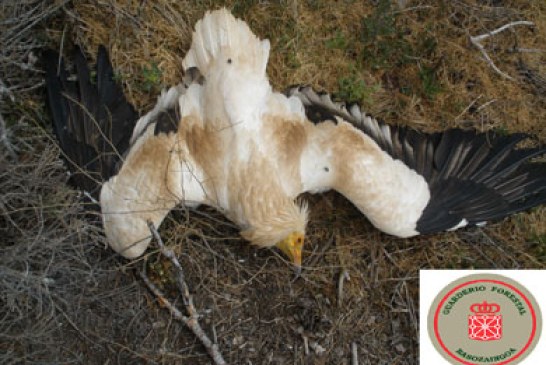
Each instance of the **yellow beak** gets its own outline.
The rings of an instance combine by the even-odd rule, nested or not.
[[[302,259],[302,252],[304,241],[304,235],[298,232],[294,232],[290,234],[284,239],[276,244],[276,245],[293,263],[297,268],[301,267]]]

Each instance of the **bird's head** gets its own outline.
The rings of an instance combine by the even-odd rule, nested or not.
[[[262,211],[264,214],[256,214],[253,218],[248,227],[241,232],[242,236],[253,244],[262,247],[270,247],[274,246],[281,250],[292,262],[298,270],[301,266],[302,262],[302,253],[305,237],[305,229],[307,224],[308,210],[306,204],[291,200],[283,206],[275,205],[276,209],[272,209],[268,211]]]

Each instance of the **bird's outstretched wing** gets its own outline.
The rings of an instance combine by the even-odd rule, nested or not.
[[[53,117],[53,128],[71,172],[71,183],[97,197],[100,190],[100,183],[114,175],[122,156],[129,146],[129,139],[138,118],[136,111],[126,99],[120,86],[116,84],[113,78],[114,74],[105,48],[101,46],[98,51],[96,69],[96,77],[92,77],[87,61],[79,48],[74,51],[74,75],[68,75],[64,61],[57,52],[50,50],[44,52],[43,61],[46,74],[46,84],[49,107]]]
[[[406,127],[390,126],[365,114],[358,105],[347,105],[333,101],[329,95],[316,93],[309,87],[293,87],[286,94],[300,98],[304,106],[307,118],[315,124],[307,132],[310,143],[302,157],[302,184],[306,190],[337,189],[350,200],[379,228],[388,233],[402,237],[454,229],[468,225],[477,225],[546,203],[546,164],[534,158],[546,155],[546,147],[518,148],[518,143],[530,138],[523,134],[503,135],[453,129],[441,133],[425,134]]]
[[[113,78],[113,71],[105,48],[100,46],[97,57],[96,80],[92,76],[82,52],[77,50],[74,57],[75,75],[69,75],[62,60],[55,52],[49,51],[44,54],[48,99],[53,118],[54,130],[73,175],[72,180],[76,186],[98,197],[106,236],[112,248],[126,257],[131,258],[142,255],[150,240],[149,221],[158,227],[168,212],[178,204],[194,206],[206,200],[202,182],[204,178],[202,170],[194,158],[196,148],[187,144],[188,138],[200,122],[201,99],[200,94],[199,73],[190,71],[185,78],[185,82],[162,93],[155,107],[140,119]],[[194,138],[197,143],[205,141]]]

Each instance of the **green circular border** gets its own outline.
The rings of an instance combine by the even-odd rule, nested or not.
[[[524,294],[530,302],[535,312],[536,320],[536,333],[529,346],[516,358],[500,363],[491,363],[491,365],[502,364],[516,365],[525,359],[534,349],[538,343],[541,336],[542,328],[542,316],[540,307],[537,301],[530,291],[525,286],[513,279],[500,274],[486,273],[481,274],[470,274],[455,280],[446,285],[436,296],[428,311],[427,324],[429,337],[437,352],[441,354],[449,363],[454,365],[469,364],[481,365],[481,363],[475,363],[464,360],[459,361],[458,359],[447,353],[437,340],[434,326],[436,310],[443,299],[452,289],[462,284],[475,280],[497,280],[512,285]]]

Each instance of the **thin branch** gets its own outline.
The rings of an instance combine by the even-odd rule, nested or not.
[[[148,222],[148,226],[154,237],[160,249],[161,254],[162,254],[171,261],[174,266],[176,270],[176,282],[179,289],[182,294],[183,300],[189,315],[192,316],[196,315],[195,308],[193,305],[193,301],[187,285],[185,281],[184,273],[182,267],[173,251],[165,246],[157,230],[152,222]]]
[[[518,47],[514,48],[515,53],[516,52],[525,53],[546,53],[546,50],[542,49],[530,48],[523,48]]]
[[[6,86],[2,79],[0,79],[0,98],[2,98],[4,94],[8,95],[11,101],[14,102],[15,100],[15,96],[14,98],[12,91],[11,93],[11,89]]]
[[[350,276],[348,271],[344,268],[341,272],[338,279],[338,307],[341,307],[343,299],[344,294],[343,289],[344,281],[346,280],[350,280]]]
[[[0,111],[0,143],[2,143],[10,156],[13,160],[17,160],[17,155],[13,146],[10,142],[8,134],[8,130],[2,115]]]
[[[193,300],[184,278],[184,274],[181,265],[173,251],[165,246],[155,226],[149,221],[148,226],[158,245],[162,255],[171,261],[176,271],[176,280],[178,288],[181,292],[188,316],[185,315],[170,302],[156,285],[152,283],[146,274],[145,270],[140,272],[140,276],[148,288],[157,298],[161,304],[167,308],[176,319],[184,323],[194,334],[201,342],[209,354],[216,365],[227,365],[221,354],[217,344],[212,342],[200,325],[198,321],[198,314],[193,302]]]
[[[471,43],[481,52],[486,61],[490,66],[493,70],[503,77],[509,80],[514,80],[514,78],[500,70],[495,64],[488,54],[481,42],[486,39],[510,28],[521,25],[534,26],[534,23],[529,21],[515,21],[504,25],[492,31],[476,36],[471,36],[470,39]]]
[[[358,350],[356,342],[352,342],[351,345],[351,352],[352,356],[351,365],[357,365],[359,364],[358,359]]]
[[[478,36],[471,37],[474,41],[479,42],[490,37],[515,26],[524,25],[530,26],[534,26],[534,23],[530,21],[516,21],[509,23],[498,28],[494,30],[483,34]]]

